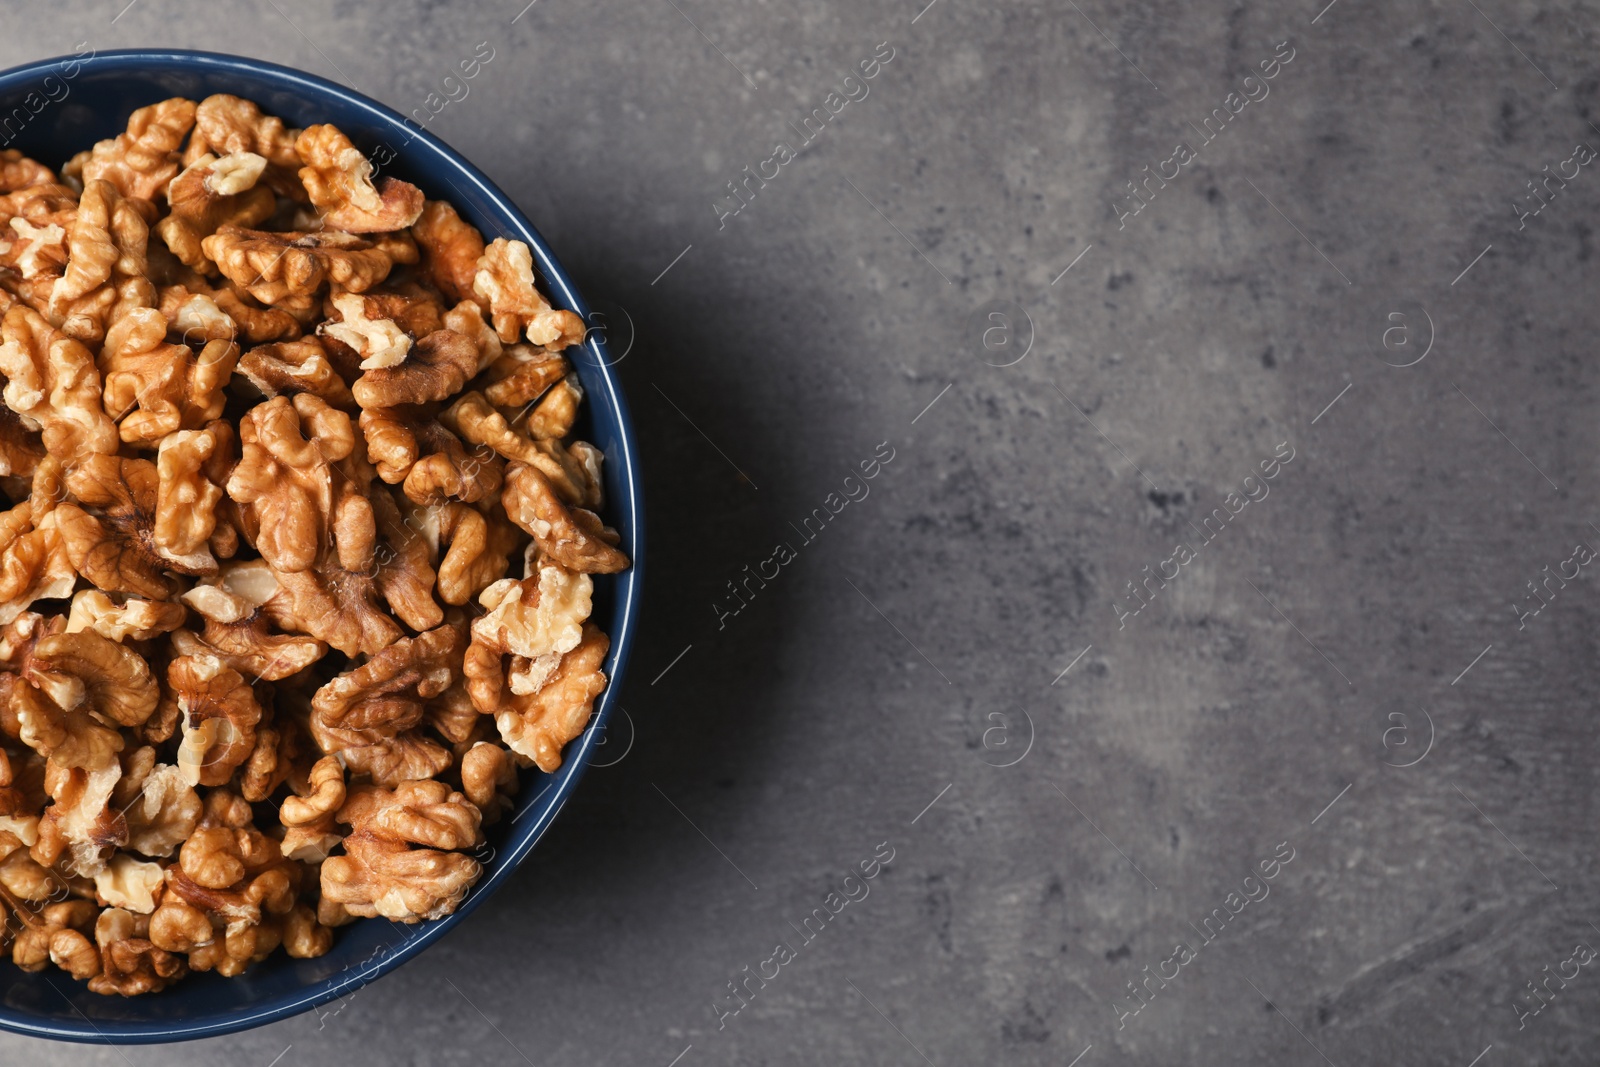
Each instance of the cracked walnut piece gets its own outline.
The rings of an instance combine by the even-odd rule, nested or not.
[[[553,309],[535,285],[530,248],[524,242],[497,238],[489,244],[478,262],[473,285],[475,295],[488,305],[491,320],[501,340],[506,343],[516,342],[524,332],[530,342],[558,351],[583,339],[586,329],[582,319],[573,312]]]
[[[416,924],[455,912],[483,872],[484,827],[508,834],[524,769],[558,770],[563,750],[590,726],[611,642],[589,616],[610,575],[630,564],[602,518],[602,452],[575,437],[593,365],[561,354],[584,339],[584,322],[541,293],[529,245],[485,232],[452,205],[377,170],[337,127],[291,128],[245,99],[218,93],[197,102],[176,97],[134,111],[122,133],[51,167],[0,148],[0,907],[0,950],[29,972],[55,966],[103,996],[159,995],[194,971],[239,976],[275,954],[304,959],[329,952],[337,927],[369,916]]]
[[[423,193],[416,187],[393,178],[383,178],[376,187],[371,179],[372,165],[341,131],[330,125],[308,127],[297,139],[295,147],[304,164],[299,174],[313,204],[322,215],[323,224],[328,228],[351,233],[374,233],[401,230],[416,222],[424,207]]]
[[[181,98],[174,98],[133,111],[126,131],[115,138],[97,143],[82,164],[81,175],[84,184],[103,179],[114,185],[122,195],[147,200],[156,200],[179,170],[178,148],[195,121],[196,109],[194,102]]]
[[[403,782],[391,790],[373,786],[357,787],[339,810],[337,820],[353,827],[344,841],[345,854],[328,858],[321,866],[322,905],[319,919],[335,905],[352,916],[385,918],[411,923],[452,913],[481,871],[478,862],[456,850],[473,848],[480,839],[481,812],[464,795],[435,780]]]

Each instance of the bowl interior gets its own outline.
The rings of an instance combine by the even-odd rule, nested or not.
[[[317,960],[290,960],[280,951],[236,979],[196,973],[159,994],[127,999],[97,995],[56,968],[31,975],[0,959],[0,1027],[43,1037],[85,1041],[158,1042],[222,1034],[282,1018],[348,994],[431,944],[505,880],[553,819],[603,736],[632,641],[640,578],[641,522],[631,422],[599,330],[569,352],[587,394],[577,434],[605,451],[605,520],[618,529],[634,567],[620,576],[595,576],[593,620],[612,637],[605,673],[613,680],[599,699],[588,730],[566,749],[563,767],[554,775],[525,771],[515,812],[488,831],[488,843],[477,854],[486,870],[454,916],[409,926],[378,919],[362,920],[337,930],[332,951]],[[340,127],[383,173],[414,183],[431,199],[447,199],[486,236],[514,238],[528,243],[551,303],[588,318],[588,308],[531,224],[482,174],[435,138],[361,95],[306,73],[239,57],[180,51],[106,52],[85,61],[50,60],[0,73],[0,142],[58,169],[71,155],[121,131],[133,109],[176,95],[197,100],[217,92],[250,99],[294,128],[328,121]]]

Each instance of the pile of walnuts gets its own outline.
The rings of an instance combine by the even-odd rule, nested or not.
[[[555,771],[603,688],[608,637],[590,623],[592,577],[630,566],[601,520],[601,451],[569,437],[584,393],[562,350],[584,339],[584,322],[538,292],[527,245],[483,237],[450,206],[393,177],[374,181],[369,161],[331,124],[293,131],[246,100],[221,94],[198,102],[175,98],[133,112],[125,132],[74,157],[57,173],[11,149],[0,153],[0,489],[12,506],[0,514],[0,943],[28,971],[54,963],[102,994],[155,992],[192,970],[237,975],[281,945],[294,958],[326,953],[336,926],[362,916],[412,922],[450,914],[479,876],[483,826],[506,815],[521,766]]]

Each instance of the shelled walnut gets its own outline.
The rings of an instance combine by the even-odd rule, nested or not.
[[[605,686],[609,638],[589,620],[597,578],[631,565],[601,517],[601,450],[571,437],[585,394],[565,349],[584,341],[584,321],[542,294],[527,244],[481,234],[455,207],[374,168],[348,136],[329,124],[294,130],[247,100],[219,94],[197,102],[177,97],[134,110],[124,131],[51,168],[12,149],[0,150],[0,859],[0,950],[28,972],[56,966],[103,995],[157,994],[196,970],[241,975],[277,951],[303,958],[327,953],[339,925],[367,916],[412,923],[450,915],[480,877],[483,828],[507,822],[522,771],[555,772]]]

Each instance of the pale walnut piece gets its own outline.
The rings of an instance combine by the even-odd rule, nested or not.
[[[442,315],[443,327],[470,338],[478,348],[479,358],[476,370],[481,373],[501,358],[506,350],[494,328],[485,320],[482,309],[474,300],[469,299],[461,301]]]
[[[17,149],[0,149],[0,193],[9,193],[26,187],[44,184],[53,184],[57,181],[54,172],[44,165],[25,156]]]
[[[451,330],[437,330],[420,339],[401,363],[368,369],[351,387],[356,399],[363,408],[385,408],[408,404],[419,404],[443,400],[459,392],[469,377],[477,372],[478,352],[471,340]]]
[[[560,439],[566,437],[571,430],[583,397],[583,391],[576,374],[570,373],[549,390],[533,409],[526,419],[526,431],[533,439]]]
[[[156,231],[166,246],[184,265],[203,272],[210,266],[200,243],[223,225],[251,227],[266,220],[275,211],[276,199],[270,188],[257,184],[267,165],[266,158],[251,152],[237,152],[218,157],[208,153],[199,157],[172,181],[166,192],[171,212],[157,224]]]
[[[232,282],[224,281],[222,288],[212,288],[201,279],[191,278],[181,285],[166,286],[159,291],[160,308],[167,317],[173,333],[184,343],[191,344],[217,339],[258,343],[299,338],[303,331],[299,318],[285,310],[262,306],[245,292],[234,290]]]
[[[274,233],[226,225],[202,240],[202,250],[224,276],[258,300],[281,307],[306,309],[312,306],[312,297],[325,283],[332,283],[352,292],[361,292],[386,279],[395,261],[391,252],[359,237],[343,232],[296,232]]]
[[[157,308],[132,309],[108,330],[99,360],[104,382],[104,411],[118,423],[122,442],[152,449],[174,431],[197,429],[221,415],[226,399],[222,390],[232,376],[239,352],[237,345],[227,340],[208,340],[197,354],[186,345],[166,342],[167,318]]]
[[[348,346],[360,357],[360,369],[365,370],[393,367],[404,361],[411,347],[412,339],[392,318],[369,315],[369,298],[353,293],[338,293],[330,299],[340,318],[337,322],[330,321],[319,327],[319,332]]]
[[[523,687],[531,691],[558,665],[561,656],[580,644],[583,622],[591,613],[592,579],[586,574],[571,573],[553,564],[541,564],[536,575],[520,580],[506,578],[489,586],[480,597],[480,603],[489,613],[472,622],[472,640],[466,652],[463,669],[474,705],[484,714],[493,714],[500,708],[507,682],[504,660],[509,655],[529,662],[521,676],[530,680]]]
[[[376,233],[404,229],[417,221],[424,207],[424,196],[419,188],[393,178],[384,178],[375,186],[372,180],[372,165],[341,131],[330,124],[308,127],[297,139],[295,147],[304,164],[299,174],[313,205],[322,213],[324,223],[328,228],[353,233]]]
[[[456,850],[474,847],[480,839],[481,812],[462,793],[452,791],[443,781],[406,781],[392,789],[368,786],[354,789],[337,816],[353,830],[344,840],[345,854],[329,857],[321,866],[322,910],[334,904],[350,915],[385,918],[408,923],[439,918],[453,912],[481,871],[478,862]]]
[[[484,255],[485,247],[480,232],[462,219],[452,205],[443,201],[427,201],[412,227],[411,232],[421,251],[421,269],[423,276],[454,303],[472,298],[478,259]]]
[[[613,546],[618,536],[606,527],[595,513],[582,508],[568,507],[557,495],[542,470],[514,462],[508,469],[502,497],[508,518],[533,537],[542,555],[570,570],[586,573],[616,573],[629,567],[628,557]]]
[[[533,274],[531,249],[523,242],[497,238],[489,244],[478,262],[474,283],[474,294],[489,307],[490,318],[501,340],[506,343],[516,342],[524,333],[528,341],[556,351],[583,340],[586,330],[583,320],[573,312],[553,309],[536,287]]]
[[[561,750],[569,742],[581,734],[590,717],[594,699],[605,687],[607,680],[600,668],[609,648],[609,638],[595,626],[585,624],[581,642],[562,656],[559,663],[534,693],[513,694],[494,716],[501,736],[514,752],[533,761],[541,770],[553,774],[561,765]]]
[[[90,630],[113,642],[148,641],[177,629],[184,623],[187,613],[182,603],[126,597],[113,597],[97,589],[83,589],[73,594],[66,629],[68,634]]]
[[[4,401],[9,408],[23,418],[24,424],[41,429],[45,451],[71,465],[89,453],[112,454],[118,449],[117,429],[102,408],[100,378],[91,352],[80,342],[56,330],[33,309],[16,305],[0,321],[0,373],[5,376]]]
[[[179,171],[178,148],[195,121],[196,107],[195,102],[182,98],[174,98],[133,111],[127,130],[113,139],[97,143],[82,166],[82,179],[85,184],[102,179],[112,183],[123,196],[154,200],[163,195],[167,185]]]

